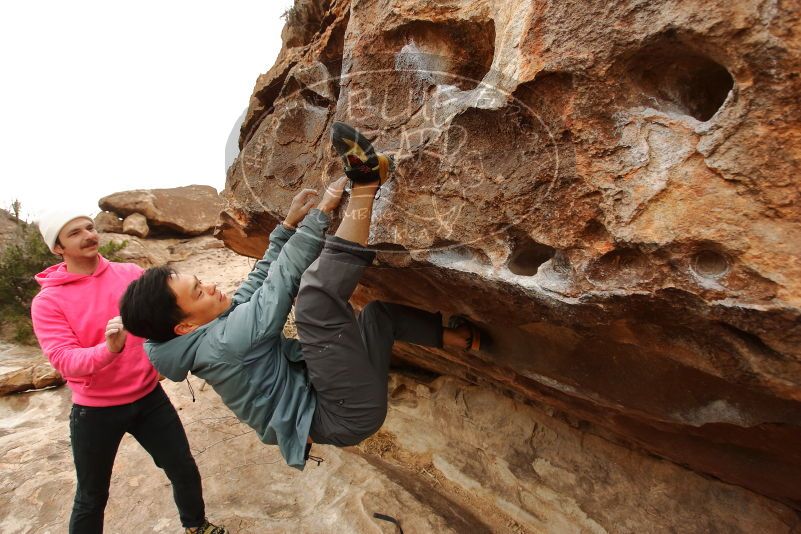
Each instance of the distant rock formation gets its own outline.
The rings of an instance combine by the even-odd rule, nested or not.
[[[229,258],[243,259],[246,265],[252,264],[252,260],[238,255],[226,248],[223,243],[211,236],[205,235],[191,238],[169,237],[152,237],[142,238],[132,235],[116,233],[103,233],[99,236],[101,245],[105,245],[111,242],[125,243],[125,247],[114,253],[120,261],[135,263],[144,268],[181,262],[195,256],[201,259],[205,256],[213,256],[219,252]],[[221,272],[224,268],[224,264],[220,264]],[[242,274],[242,280],[247,272]]]
[[[115,193],[99,199],[99,207],[103,210],[110,212],[123,219],[135,213],[142,214],[153,231],[161,230],[188,236],[200,235],[214,230],[219,214],[224,206],[216,190],[212,186],[191,185],[167,189],[135,190]],[[104,215],[104,222],[110,220]],[[136,227],[141,231],[141,225]]]
[[[122,231],[127,234],[142,238],[146,238],[150,231],[146,217],[140,213],[132,213],[123,220]]]
[[[13,215],[5,210],[0,209],[0,249],[8,243],[14,240],[19,233],[19,223]]]
[[[0,341],[0,396],[36,389],[62,385],[64,381],[60,374],[50,365],[46,358],[37,347],[20,346]]]
[[[95,227],[98,232],[117,233],[123,233],[123,220],[119,218],[116,214],[108,211],[102,211],[96,215],[94,219]]]

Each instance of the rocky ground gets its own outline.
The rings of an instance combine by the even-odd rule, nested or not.
[[[741,488],[704,477],[677,465],[584,432],[580,422],[556,418],[553,411],[503,395],[491,387],[405,368],[391,375],[390,412],[383,430],[359,447],[344,449],[316,445],[313,453],[325,459],[319,466],[312,463],[301,473],[284,465],[276,448],[262,444],[250,429],[238,422],[199,378],[190,378],[196,396],[193,402],[187,383],[162,383],[181,415],[202,476],[209,517],[240,533],[394,533],[395,525],[372,517],[375,512],[397,518],[406,533],[643,532],[799,532],[799,518],[790,508]],[[0,397],[0,532],[62,532],[66,530],[75,484],[69,442],[70,391],[63,386]],[[125,436],[115,466],[105,524],[108,532],[140,531],[177,532],[180,528],[167,479],[131,437]],[[253,261],[216,246],[211,239],[139,240],[129,238],[129,254],[152,260],[167,257],[177,268],[220,283],[229,292],[248,271]],[[0,350],[2,370],[18,369],[26,355],[35,366],[44,363],[38,351],[5,345]]]
[[[302,474],[285,465],[276,448],[263,445],[249,428],[239,423],[200,380],[192,378],[197,402],[192,401],[186,384],[165,383],[165,387],[180,412],[202,474],[208,515],[237,532],[393,532],[393,527],[371,517],[373,512],[386,513],[402,519],[406,532],[461,532],[475,524],[488,531],[483,522],[470,516],[467,509],[440,497],[437,491],[423,480],[410,489],[389,472],[359,456],[359,451],[322,447],[316,452],[326,459],[319,467],[312,463]],[[0,484],[4,497],[0,506],[0,532],[65,532],[75,483],[68,436],[69,390],[62,388],[4,398],[0,405],[0,458],[4,469]],[[107,532],[139,531],[178,532],[180,528],[168,481],[133,438],[125,436],[115,466],[106,521]]]
[[[485,523],[471,516],[466,508],[442,499],[434,488],[418,483],[411,489],[362,457],[359,449],[341,450],[331,447],[317,447],[315,453],[325,457],[320,467],[312,463],[302,474],[284,464],[276,448],[263,445],[248,426],[241,424],[222,404],[216,394],[199,379],[191,378],[196,398],[193,402],[187,383],[163,383],[183,419],[197,461],[202,473],[209,516],[237,532],[394,532],[393,524],[371,517],[376,512],[402,519],[406,532],[462,532],[461,526],[479,525],[486,531]],[[65,387],[55,387],[0,398],[0,494],[0,532],[64,532],[67,526],[75,484],[69,441],[70,391]],[[168,481],[133,438],[125,436],[116,461],[105,528],[110,532],[145,529],[157,532],[177,532],[180,528]],[[128,240],[128,246],[119,254],[147,266],[167,261],[178,270],[197,274],[201,279],[217,281],[223,290],[231,292],[252,267],[253,260],[231,253],[213,238],[141,240],[134,237],[105,234],[102,240]],[[48,374],[61,383],[38,349],[4,344],[0,348],[0,391],[48,385],[40,380],[35,383],[28,377]]]

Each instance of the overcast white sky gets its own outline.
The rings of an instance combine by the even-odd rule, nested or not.
[[[68,203],[94,215],[99,197],[121,190],[207,184],[222,190],[225,179],[225,144],[234,123],[247,106],[256,78],[271,67],[281,47],[282,13],[292,5],[292,0],[273,0],[220,2],[147,0],[134,2],[62,1],[4,2],[0,8],[0,62],[2,66],[0,92],[0,207],[7,208],[15,198],[22,202],[23,214],[34,220],[40,211]]]

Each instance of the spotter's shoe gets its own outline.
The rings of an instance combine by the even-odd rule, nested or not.
[[[206,518],[204,520],[203,524],[198,527],[194,528],[186,528],[185,531],[186,534],[230,534],[224,527],[220,527],[210,523]]]

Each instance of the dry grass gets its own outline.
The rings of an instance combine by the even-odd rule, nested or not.
[[[395,442],[394,437],[390,432],[384,431],[380,431],[373,435],[356,446],[364,453],[384,458],[388,456],[392,457],[398,451],[398,447]]]

